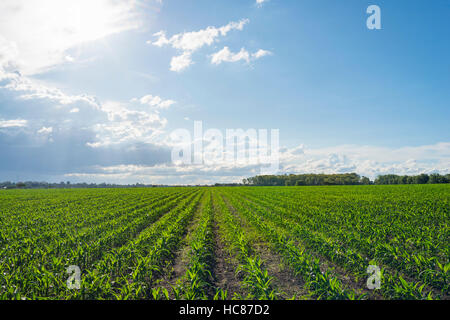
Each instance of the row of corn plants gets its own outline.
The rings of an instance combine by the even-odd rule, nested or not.
[[[391,222],[380,228],[379,224],[371,223],[370,215],[373,211],[378,215],[385,213],[388,201],[384,201],[384,209],[380,212],[375,211],[372,206],[359,205],[358,214],[332,214],[339,217],[342,222],[331,223],[326,220],[331,220],[329,214],[323,215],[324,210],[315,209],[315,220],[304,220],[304,215],[297,214],[295,218],[302,220],[302,225],[306,226],[313,231],[319,229],[320,233],[339,241],[341,248],[351,251],[356,250],[393,269],[400,270],[407,276],[412,279],[416,278],[426,284],[436,289],[441,289],[442,293],[448,292],[450,264],[448,246],[445,241],[445,233],[439,230],[445,230],[445,205],[426,202],[426,205],[434,205],[430,208],[420,209],[416,202],[412,203],[416,208],[412,210],[409,203],[399,205],[394,202],[392,210],[395,214],[389,213],[387,219]],[[279,208],[286,208],[287,198],[282,198],[278,200],[271,197],[267,202],[276,203]],[[356,228],[350,231],[344,228],[339,228],[340,223],[346,226],[356,224]],[[293,211],[292,205],[289,211],[295,213],[302,212],[306,208],[297,206]],[[365,221],[355,223],[356,218],[360,219],[365,216]],[[346,204],[344,209],[348,211],[351,206]],[[405,224],[406,219],[416,222]],[[369,216],[361,209],[365,207],[369,214]],[[440,224],[444,224],[442,229],[436,229]],[[334,208],[341,209],[336,204]],[[431,209],[438,210],[430,213]],[[421,230],[422,234],[417,233]]]
[[[295,275],[301,277],[307,287],[316,299],[352,299],[363,298],[362,294],[359,296],[352,290],[344,288],[342,284],[332,273],[327,270],[323,272],[320,267],[320,260],[306,253],[303,249],[298,247],[295,242],[291,240],[288,234],[276,226],[263,210],[257,210],[251,206],[248,202],[243,203],[235,198],[228,192],[226,196],[239,213],[246,218],[249,222],[258,229],[263,236],[284,259],[286,263],[291,267]]]
[[[95,297],[101,297],[107,299],[137,299],[151,296],[155,280],[163,273],[163,269],[169,265],[184,233],[187,225],[193,216],[203,193],[197,191],[179,203],[180,204],[149,227],[141,232],[135,239],[120,247],[111,250],[99,261],[86,270],[81,286],[81,291],[71,291],[73,299],[89,299]]]
[[[244,295],[238,293],[234,293],[233,299],[251,299],[274,300],[277,296],[277,292],[273,289],[272,284],[273,279],[269,274],[262,261],[259,255],[255,254],[252,250],[250,242],[241,226],[240,222],[233,213],[221,197],[214,193],[213,198],[218,215],[217,216],[222,237],[225,241],[230,254],[236,257],[239,264],[236,270],[237,275],[242,275],[242,290],[248,294]],[[216,295],[225,298],[230,293],[218,291]]]
[[[439,296],[448,294],[449,276],[450,263],[442,264],[437,261],[437,269],[430,267],[417,270],[417,260],[421,257],[420,253],[414,254],[415,263],[411,263],[412,258],[395,256],[395,260],[399,263],[389,263],[385,249],[388,245],[370,241],[352,238],[347,235],[340,237],[341,233],[337,232],[331,235],[321,230],[326,229],[325,222],[313,228],[310,223],[295,211],[286,209],[281,205],[287,201],[279,201],[272,199],[263,200],[246,196],[254,202],[259,202],[266,209],[287,219],[296,226],[296,232],[307,246],[314,250],[320,251],[325,256],[332,261],[353,271],[359,277],[364,276],[369,263],[384,266],[383,271],[385,285],[382,290],[387,297],[415,299],[431,299],[435,294]],[[426,288],[426,286],[440,288],[441,293]],[[398,247],[391,247],[394,251],[399,252]],[[416,272],[411,271],[412,267]],[[426,260],[436,260],[432,258]],[[318,212],[317,216],[322,215]],[[419,278],[421,281],[414,280]]]
[[[3,276],[0,280],[0,298],[8,299],[15,298],[31,298],[70,295],[64,281],[67,277],[66,268],[70,265],[76,265],[86,270],[98,259],[105,255],[115,246],[120,246],[156,220],[179,203],[179,201],[188,195],[181,193],[165,205],[160,204],[152,209],[153,211],[142,208],[124,213],[117,218],[123,223],[116,223],[112,225],[106,220],[107,227],[97,229],[97,233],[91,233],[93,241],[75,237],[68,239],[56,237],[43,246],[37,246],[30,237],[20,243],[14,242],[2,248],[0,259],[2,263],[0,267]]]
[[[319,253],[331,261],[355,273],[356,279],[360,278],[367,277],[367,268],[369,264],[381,265],[380,261],[376,259],[371,259],[354,248],[348,248],[340,242],[336,242],[333,238],[327,236],[317,231],[307,227],[308,224],[298,218],[298,214],[294,213],[281,207],[278,202],[271,199],[264,201],[246,196],[246,202],[254,206],[258,207],[258,210],[267,212],[277,219],[278,225],[285,230],[289,230],[290,234],[298,241],[307,248]],[[388,298],[405,299],[430,299],[434,296],[431,291],[425,289],[425,284],[411,280],[406,280],[397,272],[394,274],[383,268],[381,270],[381,276],[383,284],[381,291],[384,296]]]
[[[196,230],[193,235],[189,244],[190,249],[189,254],[189,260],[188,267],[185,274],[185,278],[186,282],[182,288],[182,298],[190,300],[205,299],[209,298],[208,294],[213,290],[212,281],[212,267],[214,256],[213,214],[211,192],[207,192],[202,207],[202,214]]]

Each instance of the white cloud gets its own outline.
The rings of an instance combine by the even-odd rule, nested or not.
[[[248,64],[250,61],[250,56],[248,52],[243,47],[240,52],[236,53],[232,53],[229,49],[228,47],[224,47],[223,49],[216,53],[212,55],[211,62],[211,63],[215,64],[219,64],[223,62],[236,62],[242,60],[246,61]]]
[[[140,159],[144,162],[160,162],[163,147],[151,145],[157,140],[167,122],[159,113],[162,109],[166,109],[173,105],[175,101],[162,99],[157,96],[148,97],[147,106],[115,102],[102,103],[94,96],[83,94],[71,94],[32,76],[63,64],[81,61],[76,53],[82,50],[82,44],[100,39],[112,34],[137,28],[141,23],[140,14],[136,9],[140,5],[138,0],[83,0],[79,1],[59,0],[1,0],[0,5],[0,90],[4,98],[0,117],[0,139],[2,151],[9,155],[11,159],[7,166],[2,167],[2,171],[17,170],[17,161],[12,160],[20,154],[13,150],[18,142],[23,153],[34,155],[30,158],[30,166],[22,168],[33,174],[36,167],[45,168],[47,173],[69,164],[62,161],[55,151],[64,149],[68,158],[82,166],[87,163],[116,162],[122,161],[126,154],[127,159]],[[97,148],[113,146],[105,151]],[[6,101],[11,101],[12,105],[7,105]],[[53,132],[59,133],[51,138]]]
[[[284,150],[281,155],[282,171],[290,173],[340,173],[353,172],[373,178],[378,175],[391,173],[398,174],[413,174],[438,172],[445,173],[450,173],[450,143],[443,142],[431,145],[412,147],[388,148],[384,147],[349,145],[345,145],[333,147],[313,149],[309,149],[302,146],[295,148]]]
[[[107,114],[108,121],[96,124],[92,129],[96,134],[96,140],[87,143],[87,145],[94,148],[137,143],[158,143],[165,127],[167,123],[167,119],[161,117],[156,110],[145,111],[133,110],[131,105],[126,104],[114,101],[110,101],[102,104],[101,110]],[[170,100],[164,101],[157,97],[149,96],[144,97],[140,100],[132,99],[132,103],[138,101],[142,104],[148,104],[157,103],[158,107]]]
[[[39,131],[38,129],[38,134],[43,134],[47,135],[52,133],[53,132],[53,128],[51,127],[42,127]]]
[[[302,155],[306,152],[304,150],[305,148],[303,144],[301,145],[290,150],[289,150],[291,154],[296,155]]]
[[[7,89],[13,91],[21,92],[19,98],[26,100],[41,99],[46,99],[54,101],[64,105],[68,105],[80,102],[86,103],[98,109],[98,102],[96,98],[88,95],[69,95],[65,93],[57,88],[47,86],[29,78],[13,73],[8,75],[9,82],[1,88]]]
[[[168,40],[164,31],[157,32],[153,35],[159,37],[157,41],[153,42],[153,44],[159,46],[170,45],[174,48],[184,51],[193,52],[201,48],[206,45],[211,45],[218,37],[222,36],[226,36],[229,31],[234,30],[243,30],[243,28],[249,21],[248,19],[244,19],[238,22],[231,22],[224,26],[218,28],[210,26],[205,29],[197,31],[180,33],[173,36]]]
[[[39,73],[67,61],[73,61],[74,57],[67,54],[67,50],[78,46],[83,43],[100,39],[112,34],[138,28],[141,24],[141,20],[137,10],[137,2],[133,0],[124,0],[120,1],[110,0],[79,0],[75,1],[69,0],[1,0],[0,5],[1,18],[0,23],[0,34],[4,40],[0,39],[0,66],[4,59],[9,57],[13,54],[14,67],[23,74],[28,75]],[[10,42],[8,46],[3,45],[5,41]]]
[[[15,120],[0,120],[0,128],[5,128],[22,127],[26,127],[28,123],[28,121],[27,120],[17,119]]]
[[[192,63],[193,65],[192,58],[191,59],[192,55],[190,52],[184,52],[184,53],[178,56],[174,57],[172,57],[170,65],[170,70],[175,72],[179,72],[184,70],[190,66]]]
[[[264,4],[263,3],[270,1],[268,0],[256,0],[256,4],[259,8],[260,7]]]
[[[150,95],[146,95],[141,98],[140,99],[136,98],[131,99],[131,102],[138,102],[142,105],[147,105],[151,107],[156,110],[159,109],[167,109],[176,103],[174,100],[167,99],[169,100],[163,100],[161,97],[157,96]]]
[[[225,36],[232,30],[243,30],[244,26],[249,23],[249,19],[244,19],[237,22],[231,22],[224,26],[218,28],[210,26],[204,29],[198,31],[179,33],[181,34],[176,34],[169,38],[168,39],[164,30],[154,34],[157,39],[156,41],[147,41],[147,43],[160,47],[169,45],[178,50],[181,51],[181,54],[171,59],[171,70],[177,72],[184,70],[192,64],[192,53],[205,46],[209,46],[218,40],[219,37]]]
[[[139,104],[136,110],[136,105],[117,102],[100,103],[95,97],[87,95],[68,95],[59,89],[41,84],[34,80],[16,73],[7,73],[6,84],[0,88],[18,93],[17,99],[41,101],[43,109],[38,114],[42,114],[41,118],[37,115],[33,119],[34,127],[41,123],[41,126],[33,129],[41,134],[50,134],[56,128],[68,129],[74,126],[78,126],[80,130],[91,132],[94,137],[84,143],[88,146],[93,148],[139,143],[156,143],[168,121],[159,115],[160,110],[167,109],[176,102],[170,99],[164,100],[158,96],[147,95],[139,99],[131,99]],[[0,121],[0,127],[4,128],[11,127],[27,127],[27,120]],[[75,118],[67,118],[67,113],[61,112],[67,107],[66,112],[80,115]],[[42,123],[52,123],[51,127],[46,126],[42,127]],[[146,110],[138,110],[144,106],[151,106]],[[33,135],[32,130],[28,134]]]
[[[263,57],[265,56],[272,55],[272,52],[265,50],[261,49],[256,52],[257,53],[252,54],[252,56],[254,59],[258,59]]]
[[[23,60],[21,60],[19,51],[16,42],[6,40],[3,36],[0,35],[0,81],[3,80],[4,84],[0,88],[20,93],[19,98],[25,100],[42,99],[46,99],[57,102],[63,105],[68,105],[76,103],[87,103],[94,107],[98,107],[98,103],[94,97],[87,95],[69,95],[65,93],[57,88],[48,86],[42,83],[37,80],[22,74],[22,70],[20,67],[24,65]],[[6,5],[3,2],[0,7]]]
[[[249,64],[251,60],[255,60],[268,55],[273,54],[269,51],[263,50],[261,49],[251,55],[247,50],[243,48],[237,53],[232,53],[226,45],[223,49],[215,53],[211,57],[211,63],[217,65],[223,62],[235,62],[243,60]]]
[[[438,144],[413,147],[387,148],[368,146],[347,145],[324,148],[309,149],[302,145],[292,148],[282,148],[280,159],[280,174],[289,173],[347,173],[354,172],[374,179],[377,175],[392,173],[413,175],[423,173],[439,172],[443,174],[450,173],[450,143],[436,143]],[[243,178],[261,174],[259,165],[240,162],[230,162],[225,160],[217,162],[212,165],[204,164],[179,165],[171,163],[164,163],[150,166],[144,165],[124,164],[116,166],[97,166],[93,172],[88,174],[82,172],[67,174],[71,177],[97,179],[102,181],[106,179],[112,182],[131,183],[138,181],[150,183],[197,184],[212,184],[218,182],[241,182]],[[204,157],[214,157],[214,154],[208,154]]]
[[[158,32],[153,34],[153,36],[158,37],[158,40],[157,40],[153,42],[150,40],[147,41],[147,44],[152,44],[159,47],[162,47],[170,44],[170,41],[167,39],[165,31],[160,31]]]
[[[87,95],[69,95],[57,88],[48,86],[40,83],[38,81],[16,73],[4,73],[4,84],[0,89],[5,89],[13,93],[17,93],[16,99],[39,101],[41,109],[33,118],[33,126],[28,133],[32,136],[34,131],[43,134],[49,134],[53,132],[54,128],[67,130],[76,126],[84,132],[92,133],[94,137],[85,142],[87,146],[97,148],[118,145],[131,145],[137,143],[157,143],[164,127],[166,126],[167,120],[159,115],[159,111],[170,108],[176,102],[169,99],[165,100],[158,96],[147,95],[139,99],[132,99],[132,103],[137,101],[138,105],[115,102],[100,103],[95,97]],[[1,120],[0,128],[23,127],[28,125],[28,120]],[[74,114],[80,114],[79,116],[67,118],[67,112]],[[43,123],[53,124],[42,127]],[[150,107],[145,110],[140,110],[145,106]],[[31,109],[22,111],[29,113]]]

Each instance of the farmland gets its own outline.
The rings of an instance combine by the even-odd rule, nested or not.
[[[450,185],[405,185],[397,186],[272,187],[160,188],[36,190],[0,190],[0,299],[290,299],[449,299],[449,281],[450,263],[449,240]],[[68,280],[73,274],[70,265],[80,269],[78,288],[68,287]],[[370,288],[367,283],[370,276],[378,276],[379,289]],[[369,265],[381,272],[368,273]]]

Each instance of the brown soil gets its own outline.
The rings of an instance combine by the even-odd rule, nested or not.
[[[174,257],[169,265],[168,265],[161,278],[156,284],[155,287],[159,287],[164,288],[169,292],[170,299],[175,299],[174,293],[172,288],[183,284],[184,280],[184,276],[188,267],[189,261],[189,254],[190,248],[189,244],[192,233],[196,228],[200,219],[201,213],[203,210],[203,203],[201,198],[200,200],[200,204],[194,214],[193,219],[189,223],[185,231],[183,239],[180,243],[179,248],[175,253]]]
[[[331,270],[332,274],[343,284],[345,288],[351,289],[360,294],[367,294],[368,299],[377,300],[383,299],[383,297],[379,291],[371,290],[367,288],[366,283],[367,279],[363,278],[356,281],[355,277],[350,273],[346,271],[341,267],[331,261],[325,257],[315,252],[309,252],[312,256],[318,258],[320,261],[320,267],[322,272],[329,271]],[[260,205],[255,203],[251,200],[244,197],[246,201],[248,201],[256,205]],[[299,246],[303,246],[299,241]]]
[[[234,294],[243,294],[243,293],[240,287],[240,280],[236,274],[236,271],[238,264],[228,252],[224,242],[220,235],[219,228],[219,224],[217,220],[218,209],[213,201],[214,221],[213,233],[214,235],[214,260],[212,270],[214,295],[219,288],[227,292],[227,299],[231,299]]]
[[[265,242],[253,226],[250,225],[246,219],[239,215],[236,209],[231,204],[227,198],[223,196],[224,201],[232,213],[240,220],[242,228],[247,231],[252,241],[252,250],[260,257],[263,262],[264,266],[273,278],[272,284],[274,288],[279,294],[278,299],[290,299],[294,298],[303,300],[308,298],[308,290],[305,289],[303,281],[297,277],[287,268],[282,263],[282,258],[275,252],[271,249],[269,244]]]

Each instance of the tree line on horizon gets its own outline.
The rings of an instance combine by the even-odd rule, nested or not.
[[[450,174],[445,175],[441,175],[437,173],[429,174],[422,174],[413,176],[389,174],[387,175],[380,175],[373,181],[367,177],[359,175],[355,173],[346,173],[344,174],[306,174],[264,175],[252,177],[243,180],[243,185],[256,186],[315,186],[338,185],[373,185],[414,184],[429,184],[450,183]]]
[[[70,181],[64,182],[55,183],[43,182],[30,181],[20,182],[15,182],[7,181],[5,182],[0,182],[0,189],[55,189],[90,188],[140,188],[163,187],[168,187],[165,185],[153,185],[139,184],[141,183],[122,185],[118,184],[98,183],[100,184],[92,183],[71,183]]]
[[[367,177],[359,175],[355,173],[346,173],[344,174],[308,174],[262,175],[243,179],[242,183],[217,183],[213,186],[316,186],[339,185],[382,185],[405,184],[435,184],[450,183],[450,174],[442,175],[437,173],[429,174],[422,174],[413,176],[388,174],[379,176],[373,181]],[[97,183],[72,183],[68,181],[59,183],[37,182],[30,181],[22,182],[15,182],[8,181],[4,182],[0,182],[0,189],[61,189],[84,188],[137,188],[172,187],[172,185],[149,185],[140,183],[123,185],[117,184]]]

